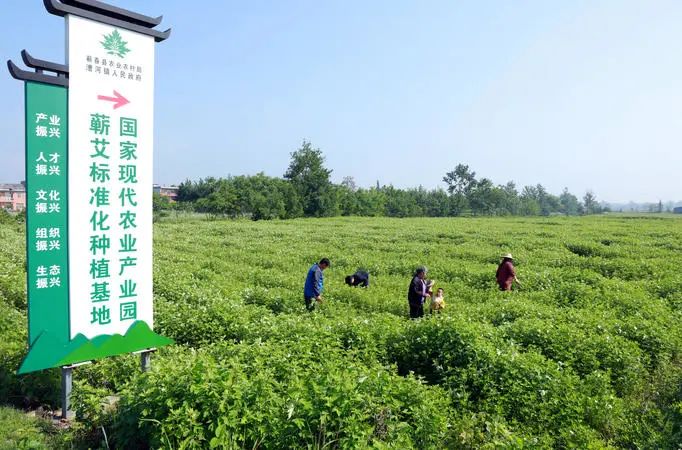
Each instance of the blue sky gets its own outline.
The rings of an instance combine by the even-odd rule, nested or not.
[[[174,29],[171,38],[157,46],[155,118],[155,180],[173,184],[189,178],[257,173],[282,176],[293,152],[305,138],[324,151],[335,182],[350,174],[360,186],[391,183],[397,186],[442,186],[442,175],[460,162],[500,184],[512,179],[521,185],[540,183],[556,194],[566,187],[580,196],[589,188],[605,201],[682,200],[682,153],[680,145],[682,130],[682,1],[469,1],[439,0],[409,1],[310,1],[192,2],[169,0],[122,0],[109,3],[151,15],[164,14],[162,26]],[[0,57],[19,61],[22,47],[40,58],[64,62],[64,20],[46,13],[41,0],[3,0]],[[0,113],[0,182],[23,179],[23,89],[2,69],[0,93],[4,105]]]

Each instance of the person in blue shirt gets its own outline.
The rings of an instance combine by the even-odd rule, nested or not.
[[[323,299],[321,295],[323,290],[324,280],[323,271],[330,266],[330,261],[326,258],[322,258],[319,263],[312,265],[308,272],[304,287],[304,298],[307,311],[312,311],[315,309],[316,303],[321,303]]]

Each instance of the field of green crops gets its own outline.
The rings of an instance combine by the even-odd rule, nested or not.
[[[110,448],[393,448],[397,449],[460,448],[682,448],[682,220],[671,217],[602,217],[419,219],[343,218],[260,222],[168,218],[155,225],[155,329],[178,343],[153,355],[152,372],[140,374],[135,356],[112,358],[76,369],[75,404],[80,421],[67,432],[46,431],[25,438],[0,433],[0,446],[25,446],[105,447],[104,432]],[[56,407],[59,378],[55,370],[20,378],[12,375],[25,348],[25,297],[23,232],[18,224],[0,224],[0,401],[18,408]],[[406,291],[413,270],[425,264],[438,287],[444,287],[447,307],[442,315],[414,321],[407,319]],[[322,257],[330,258],[333,266],[325,272],[325,304],[311,315],[303,307],[302,286],[308,267]],[[523,287],[509,294],[497,291],[494,276],[500,253],[513,252]],[[367,269],[372,276],[369,290],[345,287],[344,277],[359,268]]]

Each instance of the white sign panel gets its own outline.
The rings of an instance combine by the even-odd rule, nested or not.
[[[152,181],[154,54],[155,38],[75,16],[67,16],[69,79],[69,158],[68,205],[69,209],[70,331],[71,339],[80,334],[88,338],[101,335],[124,334],[134,322],[142,320],[152,327]]]

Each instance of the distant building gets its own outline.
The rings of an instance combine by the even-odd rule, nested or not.
[[[26,209],[26,189],[24,184],[0,183],[0,209],[4,209],[13,212],[19,212]],[[153,192],[157,193],[162,196],[167,198],[172,202],[177,201],[178,190],[178,186],[163,186],[154,184],[153,187]]]
[[[26,189],[24,184],[10,184],[0,183],[0,208],[10,211],[15,212],[23,211],[26,207]]]
[[[177,201],[178,191],[178,187],[173,185],[169,186],[162,186],[154,183],[153,188],[153,192],[159,194],[160,196],[168,198],[172,202]]]
[[[677,207],[673,208],[673,213],[678,214],[682,214],[682,207]]]

